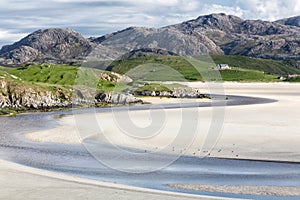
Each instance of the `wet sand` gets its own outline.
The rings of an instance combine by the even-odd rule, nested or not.
[[[76,200],[89,199],[104,199],[129,200],[133,199],[140,200],[147,199],[152,200],[163,199],[167,200],[196,199],[205,199],[209,200],[218,199],[224,199],[222,198],[216,198],[204,196],[200,196],[153,190],[115,184],[89,180],[57,173],[36,169],[0,160],[0,199],[12,199],[16,200],[31,199],[72,199]]]
[[[268,104],[248,105],[226,107],[222,132],[217,143],[208,156],[210,157],[272,161],[295,162],[300,162],[300,151],[299,147],[300,137],[299,127],[300,121],[300,112],[299,108],[300,98],[300,84],[281,84],[251,83],[242,84],[240,83],[225,83],[224,88],[225,94],[240,95],[269,98],[278,100],[278,102]],[[94,115],[107,135],[109,141],[117,145],[130,147],[145,150],[153,150],[167,145],[169,141],[174,139],[170,132],[175,132],[178,128],[180,112],[176,109],[171,109],[166,111],[167,119],[174,123],[170,124],[166,123],[166,132],[158,137],[155,137],[143,143],[119,131],[110,113],[100,113]],[[193,184],[178,184],[170,182],[167,186],[178,189],[219,193],[280,196],[299,196],[299,187],[267,186],[241,186]],[[63,117],[59,121],[60,126],[50,130],[42,131],[26,134],[26,138],[34,141],[45,142],[71,144],[79,144],[84,137],[78,133],[77,126],[78,120],[83,119],[90,114],[82,114],[79,118],[72,116]],[[98,187],[92,186],[85,184],[68,186],[69,181],[66,187],[70,187],[72,191],[77,190],[71,195],[99,195],[103,198],[108,197],[111,199],[125,199],[129,198],[140,199],[173,199],[196,198],[184,196],[179,197],[166,194],[166,195],[150,193],[144,191],[134,192],[122,189],[115,189],[107,188],[103,185]],[[212,119],[211,112],[211,108],[198,108],[199,113],[198,120],[201,122],[198,128],[202,132],[208,130]],[[201,147],[205,134],[196,137],[191,146],[183,153],[187,155],[198,156],[204,153]],[[130,116],[132,120],[146,126],[149,122],[149,113],[146,111],[132,111]],[[206,91],[205,85],[198,83],[190,83],[190,86]],[[42,195],[54,189],[50,187],[35,192],[35,194]],[[152,104],[158,104],[165,103],[169,100],[163,99],[152,99]],[[169,149],[170,153],[179,153],[180,149],[176,149],[176,144],[174,144],[174,149]],[[84,193],[85,189],[79,191],[78,188],[86,188],[91,193]],[[63,190],[59,192],[60,197],[66,195]],[[46,179],[45,184],[54,181]],[[96,139],[101,141],[101,138],[93,138]],[[203,196],[198,199],[205,199]],[[186,108],[192,110],[194,108]],[[5,194],[9,194],[8,190]],[[97,192],[101,191],[101,195]]]
[[[169,184],[165,186],[167,186],[172,188],[188,190],[192,190],[209,192],[226,193],[236,194],[251,195],[262,195],[267,196],[265,195],[274,196],[300,196],[300,187],[291,187],[269,186],[245,186],[213,185],[199,185],[177,184]]]

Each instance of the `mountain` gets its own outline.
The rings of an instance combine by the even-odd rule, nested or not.
[[[300,16],[295,16],[297,17],[293,17],[280,20],[276,21],[277,23],[285,25],[292,26],[300,27]]]
[[[200,16],[199,18],[175,25],[167,26],[170,28],[174,28],[186,34],[200,33],[211,39],[217,45],[223,50],[226,55],[239,55],[253,57],[280,59],[300,59],[300,29],[297,27],[286,26],[278,23],[259,20],[243,20],[235,16],[222,14],[210,14],[212,15]]]
[[[127,56],[135,57],[139,55],[143,56],[158,53],[163,53],[160,49],[165,51],[164,54],[174,54],[182,56],[196,56],[204,54],[238,55],[261,58],[268,58],[282,60],[300,60],[300,27],[296,27],[299,23],[299,17],[281,20],[273,22],[258,20],[244,20],[238,17],[221,13],[201,16],[196,19],[177,24],[159,28],[132,27],[116,32],[99,37],[86,38],[70,29],[51,29],[39,30],[31,34],[18,42],[11,45],[4,46],[0,51],[0,65],[20,65],[45,62],[66,64],[81,63],[85,60],[93,60],[110,61]]]
[[[76,62],[84,59],[91,52],[95,45],[78,33],[77,33],[70,29],[63,29],[54,28],[50,29],[45,29],[39,30],[29,35],[18,42],[11,45],[3,46],[0,52],[0,60],[1,64],[6,65],[11,65],[28,64],[36,62],[39,63],[43,62],[56,63],[67,63]]]
[[[185,34],[178,30],[174,28],[161,28],[157,29],[153,28],[131,27],[124,30],[95,39],[91,41],[102,45],[108,48],[113,49],[118,52],[118,55],[122,55],[127,53],[131,51],[142,49],[164,49],[173,53],[184,56],[206,54],[211,53],[218,54],[222,54],[223,52],[213,41],[201,33],[197,33],[189,35]]]

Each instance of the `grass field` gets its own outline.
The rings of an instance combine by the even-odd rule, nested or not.
[[[119,73],[128,75],[135,80],[162,81],[238,81],[261,82],[271,82],[278,81],[277,76],[285,76],[288,74],[300,74],[300,69],[293,66],[295,63],[290,64],[286,61],[278,61],[262,59],[257,59],[238,56],[218,56],[214,55],[210,57],[200,57],[197,59],[184,58],[175,56],[144,57],[132,59],[121,60],[113,62],[109,68],[112,71]],[[224,70],[218,71],[214,69],[217,64],[228,64],[233,68],[230,70]]]
[[[53,84],[62,85],[73,85],[76,77],[78,67],[72,66],[59,65],[41,64],[42,65],[38,65],[23,67],[24,68],[13,69],[7,70],[8,73],[13,75],[19,78],[24,81],[30,82],[41,83]]]

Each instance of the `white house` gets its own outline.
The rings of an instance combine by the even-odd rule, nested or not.
[[[216,70],[226,70],[231,69],[231,66],[230,68],[228,64],[219,64],[218,66],[217,64]]]

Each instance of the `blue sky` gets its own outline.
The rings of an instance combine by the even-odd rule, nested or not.
[[[253,19],[274,20],[293,16],[300,15],[300,0],[112,0],[108,1],[102,0],[6,0],[0,0],[0,46],[17,41],[28,34],[40,28],[48,28],[52,27],[71,28],[87,37],[90,36],[98,36],[132,26],[159,27],[184,21],[196,18],[201,15],[216,13],[223,13],[235,15],[245,19]]]

